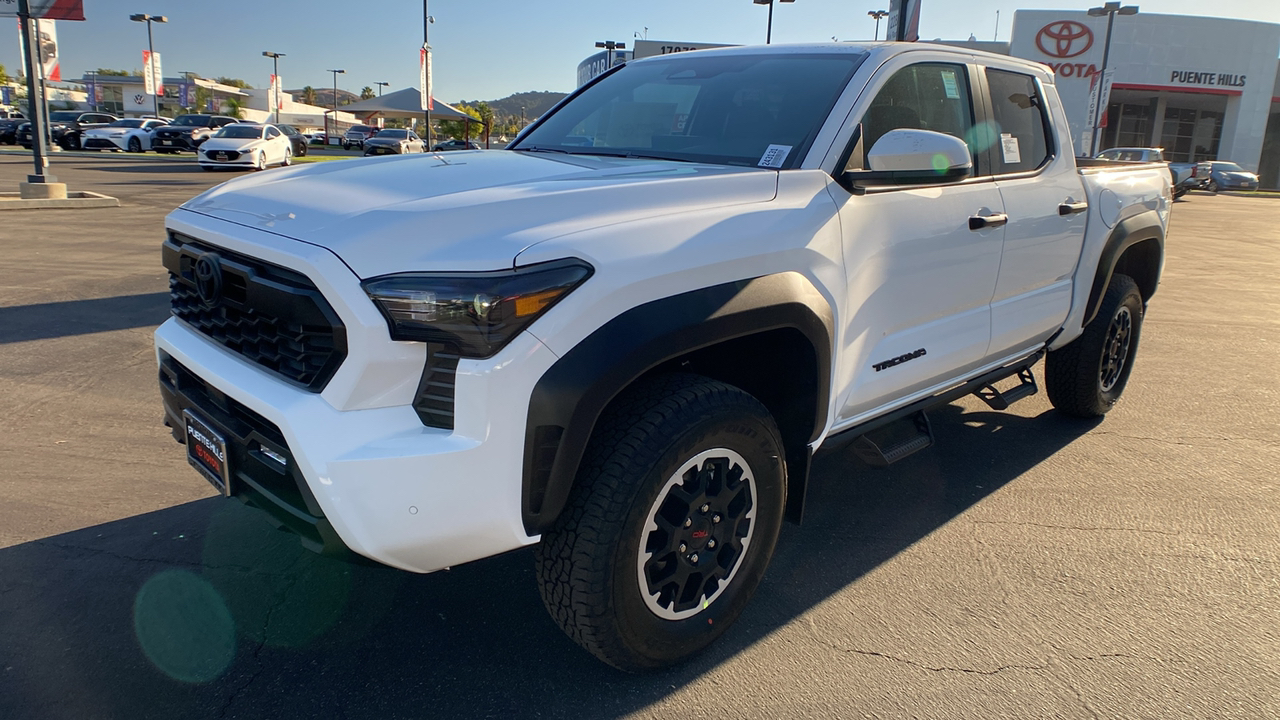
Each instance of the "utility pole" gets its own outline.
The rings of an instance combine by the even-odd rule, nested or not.
[[[378,86],[378,96],[380,97],[382,96],[383,88],[384,87],[389,85],[389,82],[382,82],[381,81],[373,83]]]
[[[429,43],[429,25],[434,22],[434,18],[429,15],[428,6],[428,0],[423,0],[423,48],[426,53],[424,62],[428,63],[427,72],[428,82],[431,77],[431,69],[429,65],[431,59]],[[427,103],[424,104],[425,128],[424,134],[427,140],[429,147],[432,143],[432,135],[430,109],[431,98],[430,94],[432,90],[429,86]]]
[[[345,74],[345,69],[332,69],[327,71],[333,73],[333,89],[332,102],[333,108],[332,112],[333,116],[333,124],[335,135],[338,128],[337,113],[338,102],[337,93],[337,74]],[[328,129],[326,125],[326,145],[330,144]]]
[[[873,36],[873,41],[878,41],[878,28],[880,20],[888,16],[889,15],[888,11],[882,10],[875,10],[873,11],[868,11],[868,16],[872,17],[875,21],[875,28]]]
[[[759,5],[769,5],[766,39],[766,44],[771,44],[771,34],[774,0],[753,0],[753,3]],[[795,0],[778,0],[778,2],[788,3],[795,2]]]

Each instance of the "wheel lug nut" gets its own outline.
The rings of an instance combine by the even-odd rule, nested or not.
[[[720,514],[717,513],[712,515],[712,523],[720,523],[722,518]]]
[[[709,504],[704,503],[700,508],[700,512],[706,514],[709,510]]]
[[[687,547],[686,543],[681,542],[678,548],[678,551],[682,553],[686,551]]]
[[[688,528],[692,525],[692,521],[691,518],[687,518],[684,522],[683,527]]]
[[[690,562],[695,564],[698,563],[699,558],[698,554],[695,553],[689,556],[689,558]]]
[[[710,539],[707,544],[707,547],[710,549],[716,547],[716,542],[714,539]]]

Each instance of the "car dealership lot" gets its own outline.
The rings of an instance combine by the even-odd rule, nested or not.
[[[319,559],[236,502],[215,498],[163,427],[149,332],[167,316],[166,280],[158,259],[163,216],[171,207],[228,176],[202,173],[193,162],[55,157],[54,172],[72,188],[119,196],[119,209],[9,213],[0,215],[0,635],[0,717],[267,717],[574,716],[1260,717],[1280,708],[1280,610],[1277,473],[1280,462],[1280,374],[1273,369],[1280,338],[1280,239],[1274,199],[1193,194],[1175,206],[1164,283],[1150,310],[1132,383],[1122,404],[1098,425],[1060,418],[1041,394],[998,414],[969,398],[933,416],[939,446],[883,471],[866,467],[848,451],[818,455],[805,525],[786,528],[770,572],[746,615],[708,655],[684,668],[652,676],[621,676],[578,650],[541,610],[527,550],[424,577]],[[15,185],[29,169],[29,157],[0,155],[0,183]]]

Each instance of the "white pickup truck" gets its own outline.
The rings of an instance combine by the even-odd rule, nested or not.
[[[1116,404],[1130,376],[1145,308],[1158,286],[1171,203],[1169,174],[1163,166],[1075,160],[1052,71],[1039,64],[941,46],[841,44],[714,49],[648,58],[612,70],[580,89],[522,133],[510,149],[356,160],[283,169],[227,182],[169,214],[162,259],[170,274],[173,316],[155,334],[166,419],[196,468],[223,493],[256,507],[320,553],[356,555],[412,572],[430,572],[536,543],[537,576],[547,608],[570,636],[606,663],[631,671],[664,666],[696,654],[732,624],[762,579],[784,519],[799,520],[813,452],[844,443],[869,463],[891,463],[933,443],[926,410],[973,392],[998,409],[1037,390],[1031,367],[1044,357],[1048,397],[1062,413],[1099,416]]]

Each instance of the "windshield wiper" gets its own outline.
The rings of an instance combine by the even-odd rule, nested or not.
[[[689,163],[693,163],[698,161],[682,158],[666,156],[643,154],[632,152],[619,153],[603,152],[596,150],[582,152],[575,152],[569,153],[575,155],[582,155],[612,157],[631,159],[649,159]]]
[[[531,146],[533,147],[522,147],[513,149],[516,151],[539,152],[566,154],[572,154],[568,151],[555,148]]]

